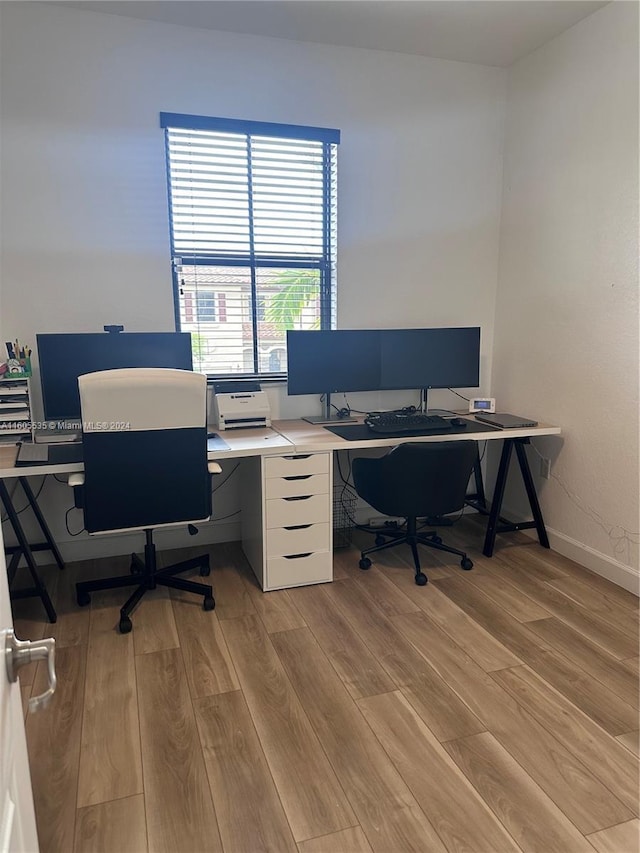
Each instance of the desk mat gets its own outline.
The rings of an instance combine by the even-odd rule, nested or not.
[[[496,428],[477,422],[469,421],[469,427],[459,427],[453,426],[449,429],[438,431],[417,431],[388,433],[375,433],[364,424],[348,425],[325,425],[325,429],[349,441],[376,440],[388,438],[400,438],[423,437],[427,435],[440,435],[444,436],[458,434],[471,433],[476,434],[482,432],[496,432]]]
[[[46,445],[47,449],[47,459],[40,461],[21,461],[19,452],[15,464],[16,467],[31,467],[35,466],[79,463],[83,461],[83,449],[81,443],[72,443],[68,444],[56,444]]]
[[[225,450],[229,450],[230,446],[216,433],[209,433],[207,439],[207,448],[208,452],[215,451]]]

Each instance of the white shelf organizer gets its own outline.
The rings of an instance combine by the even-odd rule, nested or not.
[[[16,374],[4,374],[0,379],[0,442],[5,443],[12,440],[17,442],[21,438],[30,437],[33,441],[34,435],[32,415],[30,379]]]

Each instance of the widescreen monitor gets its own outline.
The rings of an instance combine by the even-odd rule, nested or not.
[[[382,330],[380,334],[381,355],[380,360],[380,388],[385,390],[432,388],[470,388],[479,386],[480,362],[480,327],[463,327],[459,328],[442,328]]]
[[[37,334],[37,344],[45,419],[52,421],[81,421],[81,415],[78,385],[78,376],[88,373],[110,369],[146,367],[169,368],[192,370],[191,333],[124,333],[111,333]]]
[[[325,331],[287,331],[288,395],[319,394],[339,392],[377,390],[379,386],[380,365],[379,330],[329,330]]]

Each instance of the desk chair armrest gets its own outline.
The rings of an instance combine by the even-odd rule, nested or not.
[[[209,461],[208,464],[208,468],[209,474],[213,475],[214,474],[218,474],[222,473],[222,469],[220,465],[216,462]]]

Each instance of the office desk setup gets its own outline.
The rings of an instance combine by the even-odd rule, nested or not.
[[[436,434],[397,436],[369,433],[361,422],[354,425],[352,436],[346,438],[322,426],[299,420],[277,420],[267,429],[241,429],[217,431],[223,442],[208,451],[209,461],[242,460],[241,513],[242,547],[264,591],[332,581],[333,519],[333,459],[335,453],[393,447],[404,442],[434,442],[464,440],[482,441],[502,441],[502,451],[491,502],[486,501],[479,459],[475,469],[475,493],[468,496],[468,504],[488,517],[483,552],[489,558],[493,553],[496,535],[507,531],[535,529],[541,546],[548,548],[549,543],[525,449],[531,438],[559,434],[561,428],[545,424],[511,429],[496,429],[480,423],[470,414],[464,418],[468,426]],[[64,564],[28,483],[28,477],[51,474],[65,475],[83,470],[82,462],[15,467],[17,447],[0,447],[0,495],[19,544],[10,549],[9,578],[14,577],[21,555],[26,559],[35,587],[18,595],[40,595],[51,622],[55,620],[55,612],[37,573],[33,551],[50,551],[61,568]],[[500,515],[507,478],[514,449],[531,510],[532,520],[513,524]],[[45,540],[34,545],[29,544],[10,497],[6,482],[17,478],[23,488]]]

